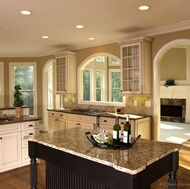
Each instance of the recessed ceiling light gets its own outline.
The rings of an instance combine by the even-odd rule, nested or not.
[[[94,37],[90,37],[89,40],[95,40],[95,38]]]
[[[25,10],[24,10],[20,12],[22,13],[20,14],[27,15],[31,15],[31,11]]]
[[[43,39],[48,39],[50,37],[48,36],[42,36]]]
[[[85,27],[82,25],[77,25],[76,28],[81,29]]]
[[[144,6],[140,6],[139,9],[140,10],[148,10],[150,7],[146,5],[142,5]]]

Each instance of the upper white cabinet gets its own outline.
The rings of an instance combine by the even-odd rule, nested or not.
[[[133,95],[137,94],[138,95],[146,94],[150,94],[151,88],[151,84],[150,79],[151,81],[150,72],[150,44],[151,40],[148,38],[142,38],[140,39],[128,41],[124,43],[121,43],[121,50],[122,70],[122,95],[129,95],[129,94]]]
[[[63,53],[60,55],[56,56],[56,93],[59,94],[76,93],[76,57],[74,52],[70,52],[66,51],[68,52]]]

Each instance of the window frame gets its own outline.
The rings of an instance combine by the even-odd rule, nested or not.
[[[111,81],[111,74],[117,72],[121,72],[121,70],[117,69],[110,69],[109,72],[109,81]],[[110,103],[111,102],[112,96],[112,84],[113,83],[109,82],[109,95],[110,93],[109,98]]]
[[[85,105],[97,105],[114,106],[125,107],[126,98],[127,97],[123,96],[123,102],[117,102],[101,101],[84,101],[83,98],[83,70],[90,61],[91,60],[96,57],[99,56],[105,56],[113,58],[117,60],[121,65],[121,60],[119,58],[112,54],[108,53],[95,53],[85,59],[79,66],[77,71],[78,75],[78,104]],[[107,98],[107,90],[105,94]],[[107,82],[104,84],[106,84]]]
[[[11,108],[13,106],[14,96],[14,73],[13,75],[14,71],[14,67],[17,66],[33,66],[34,68],[34,83],[33,81],[34,86],[33,90],[34,98],[33,100],[34,104],[33,103],[34,111],[34,115],[32,116],[37,116],[37,68],[36,64],[38,63],[35,62],[10,62],[9,65],[9,77],[10,75],[9,84],[9,104]]]

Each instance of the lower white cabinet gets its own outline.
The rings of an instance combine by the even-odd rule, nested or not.
[[[135,119],[130,119],[131,127],[131,133],[132,137],[137,137],[140,133],[141,137],[142,138],[147,139],[151,139],[151,118],[149,117],[145,117],[147,118]],[[100,117],[99,120],[99,128],[101,129],[105,129],[108,133],[112,134],[113,127],[115,123],[115,119],[113,118],[104,117]],[[119,119],[120,127],[121,125],[121,130],[123,130],[124,122],[125,124],[125,119]]]
[[[12,168],[14,168],[20,166],[21,162],[21,133],[19,132],[15,132],[17,133],[4,134],[0,135],[0,172],[8,170]]]
[[[11,124],[0,125],[0,172],[2,172],[6,171],[26,165],[30,164],[30,160],[28,156],[28,141],[26,137],[29,135],[32,135],[38,132],[39,132],[39,121],[34,121],[30,122],[23,122]]]
[[[48,116],[48,131],[55,131],[65,129],[65,113],[61,112],[53,111],[49,111]]]
[[[89,129],[95,129],[95,124],[96,126],[98,122],[98,118],[95,116],[89,116],[85,115],[73,114],[66,113],[65,116],[65,121],[66,129],[77,127],[81,127]]]

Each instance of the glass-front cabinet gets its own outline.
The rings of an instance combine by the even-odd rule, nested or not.
[[[76,93],[76,60],[75,53],[73,52],[66,52],[62,54],[57,56],[56,57],[56,94],[71,93]]]
[[[122,70],[122,93],[123,95],[128,94],[132,94],[132,95],[136,94],[140,95],[141,94],[150,94],[150,44],[151,40],[147,38],[142,38],[144,39],[140,39],[126,42],[121,44],[121,50]]]

